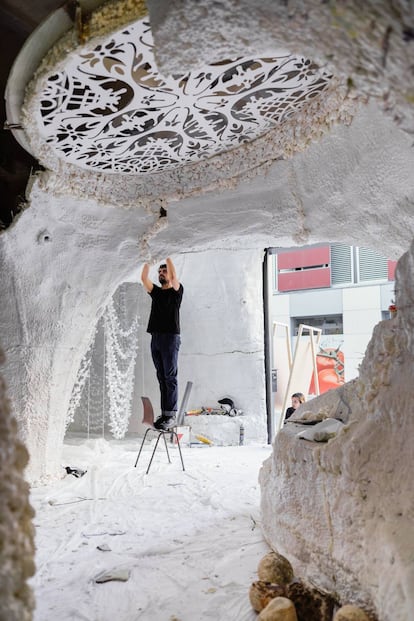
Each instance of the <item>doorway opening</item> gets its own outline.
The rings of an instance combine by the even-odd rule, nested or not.
[[[265,250],[263,279],[264,290],[265,343],[267,407],[269,442],[280,427],[287,401],[287,391],[303,393],[308,400],[357,377],[359,366],[363,358],[374,327],[380,321],[392,317],[395,305],[395,262],[370,249],[336,243],[326,243],[302,247],[288,248],[271,247]],[[309,338],[300,331],[304,325],[321,331],[321,335],[313,366],[304,354],[293,365],[293,356],[298,340]],[[293,371],[300,385],[293,385],[291,380]]]

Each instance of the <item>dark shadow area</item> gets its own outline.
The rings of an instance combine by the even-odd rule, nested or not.
[[[0,110],[0,230],[9,227],[16,214],[24,208],[25,198],[25,190],[31,170],[40,168],[37,161],[18,144],[11,131],[5,128],[6,117],[5,100],[5,93],[8,77],[14,61],[27,38],[46,17],[64,3],[60,0],[27,0],[23,2],[16,0],[4,0],[0,6],[0,86],[2,94]]]

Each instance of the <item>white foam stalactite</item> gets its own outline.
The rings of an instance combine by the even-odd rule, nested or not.
[[[93,333],[86,353],[82,359],[72,393],[68,409],[65,423],[67,429],[74,420],[76,411],[80,404],[84,389],[87,379],[89,385],[90,375],[90,371],[92,355],[97,329],[96,327]]]
[[[96,327],[89,347],[82,361],[74,387],[66,421],[67,427],[75,422],[81,429],[86,431],[87,436],[100,434],[104,436],[107,428],[116,439],[123,438],[128,428],[133,392],[135,364],[138,346],[138,318],[137,314],[127,326],[128,307],[125,298],[125,289],[121,286],[106,308]]]
[[[113,436],[118,439],[123,438],[127,430],[131,411],[131,403],[133,390],[134,374],[138,337],[138,317],[134,318],[129,328],[125,329],[121,326],[116,312],[113,300],[111,300],[104,313],[105,338],[105,358],[106,381],[108,396],[109,427]],[[123,292],[121,291],[122,309],[125,315],[125,304]]]
[[[87,394],[83,394],[77,415],[79,419],[82,429],[87,429],[87,437],[104,433],[104,423],[107,417],[105,409],[105,399],[106,381],[104,359],[105,356],[104,351],[105,347],[104,334],[104,320],[102,316],[98,323],[96,331],[94,350],[89,371]]]

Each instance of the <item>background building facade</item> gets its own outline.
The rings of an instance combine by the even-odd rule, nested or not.
[[[356,377],[374,327],[379,321],[390,318],[390,308],[395,300],[394,279],[396,261],[391,261],[377,252],[366,248],[334,243],[293,249],[269,248],[268,279],[269,284],[268,309],[270,323],[277,322],[289,326],[292,353],[294,352],[299,326],[305,324],[322,330],[317,359],[320,394]],[[296,388],[310,396],[316,393],[312,381],[310,386]],[[276,394],[276,409],[283,399],[283,395]],[[278,387],[276,382],[276,393],[283,392],[283,385]]]

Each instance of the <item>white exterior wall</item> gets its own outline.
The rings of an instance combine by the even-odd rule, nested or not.
[[[359,366],[364,356],[375,325],[381,321],[381,289],[379,285],[374,286],[360,286],[353,288],[346,288],[342,290],[343,310],[343,325],[344,343],[341,349],[344,353],[345,359],[345,380],[348,381],[358,376],[359,370]]]

